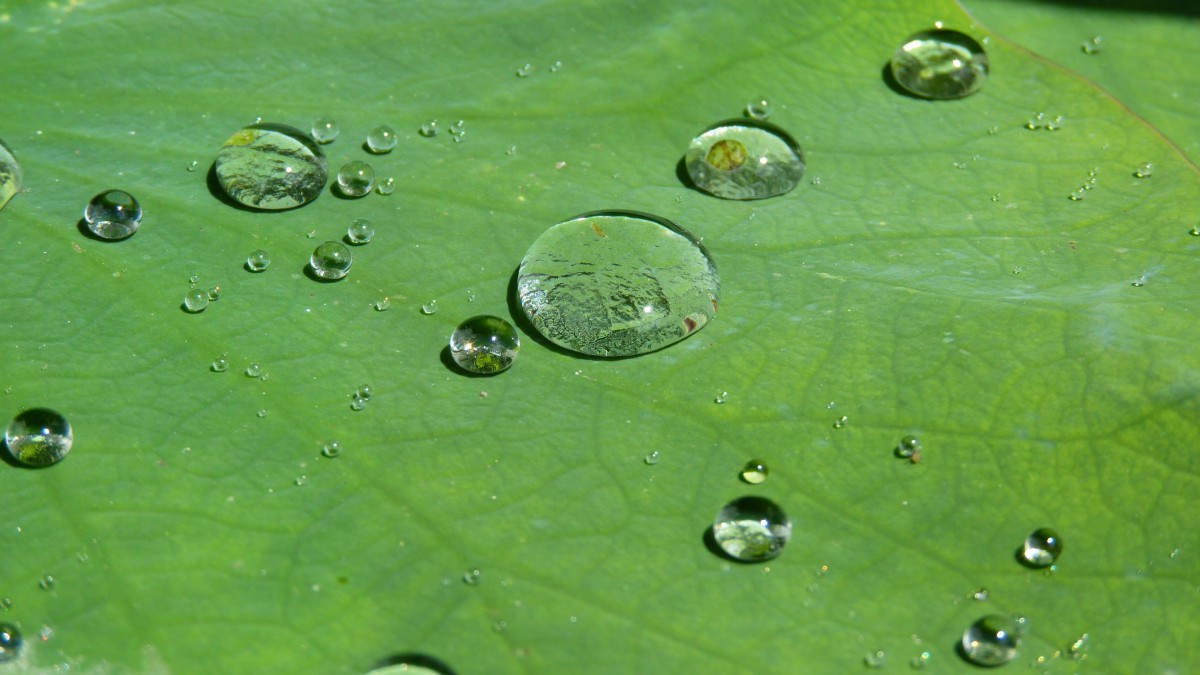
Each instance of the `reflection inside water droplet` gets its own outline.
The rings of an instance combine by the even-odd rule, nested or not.
[[[897,84],[910,93],[923,98],[936,99],[954,99],[966,97],[980,90],[987,79],[989,67],[988,58],[982,45],[972,37],[957,31],[940,29],[917,32],[908,37],[891,58],[891,72]]]

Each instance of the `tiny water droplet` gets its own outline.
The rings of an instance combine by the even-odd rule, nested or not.
[[[104,240],[121,240],[133,235],[140,228],[143,212],[141,205],[135,197],[129,193],[121,190],[108,190],[95,195],[84,209],[84,220],[90,232]]]
[[[0,608],[6,611],[10,610],[13,605],[12,599],[8,597],[0,597]]]
[[[321,144],[327,144],[332,142],[336,139],[340,132],[340,128],[338,124],[334,119],[327,117],[323,117],[314,121],[310,128],[311,134],[314,140]]]
[[[381,195],[386,196],[393,194],[396,189],[396,182],[393,177],[389,177],[378,182],[376,186],[376,192]]]
[[[260,381],[266,382],[265,381],[269,380],[270,376],[270,372],[263,372],[259,377]]]
[[[520,78],[525,78],[532,74],[534,69],[532,64],[527,63],[522,66],[516,70],[516,76]]]
[[[757,97],[746,105],[744,113],[747,117],[760,120],[767,120],[773,111],[773,106],[769,100],[765,97]]]
[[[265,250],[259,249],[250,253],[247,257],[245,264],[247,270],[255,273],[264,271],[269,267],[271,260],[269,253]]]
[[[848,416],[843,415],[836,419],[833,425],[834,429],[841,429],[845,427],[848,423]]]
[[[306,237],[310,239],[315,238],[317,234],[317,230],[315,229],[311,229],[306,233]]]
[[[792,528],[791,522],[781,507],[771,500],[759,497],[745,496],[729,502],[716,515],[712,528],[714,540],[725,553],[738,560],[750,562],[762,562],[777,557],[790,539]]]
[[[373,395],[373,388],[368,384],[362,384],[356,389],[355,396],[356,396],[365,400],[369,400]]]
[[[1086,186],[1082,186],[1076,190],[1068,195],[1069,199],[1072,201],[1081,201],[1085,199],[1086,195],[1087,188]]]
[[[53,638],[55,633],[52,627],[47,625],[43,625],[39,632],[39,637],[42,642],[47,642]]]
[[[1045,125],[1045,114],[1041,112],[1038,112],[1031,117],[1025,126],[1027,129],[1034,130],[1041,128]]]
[[[305,475],[301,475],[295,478],[294,483],[297,487],[302,487],[308,483],[308,477]]]
[[[438,308],[437,299],[432,299],[427,302],[422,304],[421,309],[422,313],[426,315],[431,315],[436,313]]]
[[[1153,163],[1149,162],[1143,162],[1136,167],[1133,175],[1138,178],[1148,178],[1152,176],[1154,169]]]
[[[517,146],[514,145],[509,147],[506,151],[506,155],[511,156],[513,156],[517,154]]]
[[[1002,197],[1001,193],[997,192],[998,193],[994,193],[991,197],[991,201],[994,202],[998,202],[1000,201]]]
[[[257,417],[261,418],[265,418],[268,414],[268,413],[267,409],[263,408],[265,409],[259,409],[256,413]]]
[[[45,408],[31,408],[18,413],[11,421],[5,431],[5,446],[11,457],[20,463],[29,466],[47,466],[61,461],[69,452],[73,443],[73,432],[69,423],[65,417],[56,411]]]
[[[199,274],[192,274],[189,278],[189,284],[194,288],[198,283],[200,279]]]
[[[740,476],[743,481],[749,484],[757,485],[765,482],[769,474],[769,468],[766,463],[761,460],[754,459],[747,462],[740,472]]]
[[[1063,125],[1063,115],[1057,115],[1053,118],[1045,123],[1045,129],[1049,131],[1056,131],[1061,129]]]
[[[366,146],[369,152],[376,154],[385,154],[390,152],[397,145],[397,139],[395,131],[389,125],[379,125],[369,131],[366,140]]]
[[[972,37],[957,31],[939,28],[921,31],[909,36],[893,55],[890,66],[895,82],[909,93],[922,98],[945,100],[966,97],[980,90],[988,78],[989,64],[984,47]]]
[[[723,391],[714,399],[714,403],[719,404],[723,404],[728,401],[729,396],[729,392]]]
[[[247,376],[253,378],[257,378],[261,376],[263,372],[261,364],[256,362],[253,362],[248,365],[245,372]]]
[[[464,573],[463,578],[464,583],[473,586],[478,585],[481,581],[482,573],[480,569],[471,569]]]
[[[391,308],[391,302],[390,297],[386,296],[378,300],[373,303],[373,306],[376,311],[385,311]]]
[[[979,588],[974,592],[972,596],[974,600],[982,602],[987,601],[990,597],[990,593],[989,589],[985,588]]]
[[[473,290],[468,290],[467,293],[467,301],[470,302],[474,302],[476,299],[476,295]]]
[[[210,366],[211,370],[218,373],[227,371],[229,367],[229,362],[227,358],[223,357],[219,357],[214,359]]]
[[[1192,236],[1200,236],[1200,226],[1194,226],[1189,230],[1189,234]]]
[[[921,445],[917,437],[908,434],[901,439],[895,450],[896,456],[901,458],[910,459],[921,450]]]
[[[321,451],[322,455],[328,458],[334,458],[340,455],[342,450],[338,441],[332,441],[323,446]]]
[[[773,124],[756,119],[734,119],[720,122],[707,128],[692,140],[685,154],[684,163],[694,186],[719,198],[739,200],[762,199],[782,195],[794,189],[804,175],[805,163],[801,148],[791,135]]]
[[[421,125],[418,131],[421,136],[426,137],[432,137],[436,136],[439,130],[437,119],[433,119]]]
[[[197,168],[199,163],[198,160],[192,160],[189,164],[187,168],[188,172],[194,172]]]
[[[336,280],[344,278],[348,273],[352,265],[352,256],[348,248],[340,242],[328,241],[315,248],[310,257],[310,267],[313,273],[318,277],[325,280]]]
[[[1073,642],[1068,648],[1068,654],[1070,658],[1077,661],[1086,658],[1086,651],[1090,643],[1090,635],[1084,632],[1080,637]]]
[[[494,623],[493,626],[493,630],[498,633],[507,631],[508,626],[508,622],[505,620],[501,620]]]
[[[1081,49],[1085,54],[1092,55],[1100,53],[1103,47],[1103,38],[1097,35],[1082,43]]]
[[[913,657],[910,661],[910,667],[915,670],[920,670],[925,668],[928,664],[932,657],[932,653],[926,651]]]
[[[1041,568],[1050,566],[1057,562],[1063,548],[1062,540],[1055,530],[1043,527],[1032,532],[1024,541],[1021,556],[1026,563],[1033,567]]]
[[[867,653],[864,658],[864,663],[868,668],[875,669],[881,669],[886,666],[887,660],[885,651],[881,650],[876,650]]]
[[[368,220],[362,219],[356,219],[347,227],[347,239],[351,244],[358,245],[363,245],[371,242],[375,233],[374,227]]]
[[[654,465],[658,463],[660,455],[659,451],[656,450],[646,455],[643,459],[644,463],[648,465]]]
[[[961,640],[962,651],[967,660],[976,665],[987,667],[999,666],[1010,662],[1017,656],[1020,637],[1016,623],[1010,618],[998,615],[988,615],[978,620],[966,629]]]
[[[365,162],[355,160],[345,163],[338,172],[337,179],[339,188],[342,195],[353,198],[358,198],[370,193],[375,183],[375,173],[373,168]]]
[[[549,68],[550,73],[556,73],[561,70],[563,65],[561,61],[555,61]]]
[[[55,578],[50,574],[44,574],[39,580],[38,585],[40,589],[49,591],[54,589],[56,582]]]
[[[16,659],[22,647],[22,641],[20,631],[15,625],[8,623],[0,623],[0,664]]]
[[[520,345],[519,337],[511,324],[500,317],[481,315],[467,319],[459,325],[450,337],[450,353],[457,365],[466,372],[478,374],[492,374],[502,372],[512,366],[519,353]]]
[[[355,396],[352,400],[350,404],[351,409],[355,411],[361,411],[365,410],[368,405],[368,401],[359,397]]]

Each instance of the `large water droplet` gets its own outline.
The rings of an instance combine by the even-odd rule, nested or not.
[[[1058,560],[1063,548],[1062,541],[1057,532],[1050,528],[1039,528],[1033,532],[1026,538],[1021,551],[1021,557],[1030,566],[1039,568],[1051,566]]]
[[[16,194],[21,191],[23,184],[22,170],[11,150],[4,142],[0,139],[0,209]]]
[[[313,122],[311,129],[311,135],[319,144],[327,144],[333,142],[340,133],[340,128],[338,124],[334,119],[327,117],[322,117]]]
[[[772,559],[779,555],[791,536],[792,525],[782,508],[769,499],[751,496],[746,496],[731,501],[718,512],[713,525],[713,535],[716,542],[725,553],[738,560],[756,562]]]
[[[15,659],[18,655],[22,645],[22,641],[19,629],[15,625],[8,623],[0,623],[0,663],[4,663]]]
[[[693,139],[685,155],[684,162],[690,178],[696,187],[721,198],[739,200],[763,199],[784,194],[796,187],[806,170],[801,148],[791,135],[775,125],[756,119],[733,119],[714,124]]]
[[[84,209],[84,219],[89,230],[98,237],[107,240],[118,240],[131,236],[139,229],[143,213],[141,205],[133,195],[120,190],[108,190],[95,195]]]
[[[330,280],[337,280],[345,277],[348,273],[352,264],[352,256],[348,248],[340,242],[328,241],[315,248],[310,258],[310,266],[313,273],[321,279]]]
[[[990,667],[999,666],[1007,663],[1017,656],[1020,636],[1018,627],[1012,619],[998,615],[989,615],[980,619],[967,628],[963,635],[961,643],[963,654],[967,660],[976,665]]]
[[[321,149],[311,137],[288,125],[264,123],[251,125],[238,131],[224,144],[216,159],[214,169],[222,189],[233,199],[246,206],[267,210],[283,210],[307,204],[319,196],[328,178],[327,161]]]
[[[390,152],[397,144],[397,139],[395,131],[389,125],[381,125],[372,129],[368,134],[366,140],[367,149],[372,153],[377,154],[384,154]]]
[[[260,272],[264,271],[269,267],[271,260],[269,253],[266,250],[258,249],[248,255],[245,265],[246,269],[252,272]]]
[[[457,365],[464,370],[471,373],[488,374],[498,373],[511,367],[517,357],[520,347],[518,335],[512,325],[499,317],[481,315],[470,318],[459,325],[450,338],[450,353]]]
[[[5,433],[5,445],[10,455],[19,462],[28,466],[47,466],[61,461],[70,451],[73,441],[73,432],[66,418],[57,412],[46,408],[33,408],[24,411],[15,416],[8,426]]]
[[[518,270],[517,287],[521,306],[537,330],[550,341],[569,350],[592,355],[614,357],[638,355],[668,346],[703,328],[718,312],[719,280],[716,267],[704,246],[688,231],[667,220],[649,214],[621,211],[587,213],[557,224],[538,237],[524,257]]]
[[[915,96],[931,99],[955,99],[968,96],[979,90],[987,79],[989,68],[988,59],[982,45],[972,37],[957,31],[941,29],[917,32],[905,40],[891,60],[891,71],[897,84]]]

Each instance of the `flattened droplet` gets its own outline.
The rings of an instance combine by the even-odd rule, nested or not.
[[[214,170],[222,189],[233,199],[246,206],[266,210],[283,210],[307,204],[319,196],[328,178],[327,160],[318,144],[307,134],[287,125],[262,123],[248,126],[238,131],[226,141],[215,161]]]
[[[792,136],[782,129],[765,121],[751,118],[726,120],[709,127],[691,141],[684,158],[685,166],[693,183],[698,188],[722,199],[745,200],[763,199],[784,194],[795,188],[803,176],[805,165],[801,148]]]
[[[988,58],[982,45],[968,34],[940,28],[933,30],[921,31],[908,37],[895,53],[891,61],[891,71],[897,84],[913,95],[924,98],[942,100],[963,98],[980,90],[987,79],[989,68]]]

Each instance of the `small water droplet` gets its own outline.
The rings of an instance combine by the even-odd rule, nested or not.
[[[5,432],[5,446],[9,454],[19,463],[29,466],[47,466],[61,461],[69,452],[73,443],[73,431],[65,417],[56,411],[45,408],[31,408],[18,413],[8,425]]]
[[[336,280],[344,278],[348,273],[352,264],[352,256],[348,248],[340,242],[328,241],[315,248],[310,257],[310,269],[318,277],[325,280]]]
[[[1145,286],[1146,282],[1146,276],[1143,274],[1131,282],[1132,287],[1141,287]]]
[[[499,317],[482,315],[470,318],[461,323],[450,337],[450,352],[453,359],[460,368],[469,373],[482,374],[492,374],[502,372],[512,366],[519,353],[520,345],[519,337],[511,324]]]
[[[885,667],[887,662],[886,652],[882,650],[875,650],[867,653],[864,658],[864,664],[871,669],[881,669]]]
[[[354,160],[344,164],[337,174],[337,181],[341,194],[347,197],[358,198],[370,193],[375,183],[375,173],[373,168],[365,162]]]
[[[84,209],[84,219],[89,230],[98,237],[105,240],[121,240],[133,235],[140,228],[143,212],[141,205],[135,197],[129,193],[121,190],[108,190],[95,195]]]
[[[714,403],[719,404],[723,404],[728,401],[729,396],[729,392],[723,390],[718,396],[714,398]]]
[[[769,100],[765,97],[758,97],[747,104],[744,112],[747,117],[760,120],[767,120],[773,111],[773,106]]]
[[[187,291],[183,299],[184,309],[190,313],[198,313],[203,311],[209,304],[209,297],[206,291],[198,288],[194,288]]]
[[[910,661],[910,667],[915,670],[920,670],[925,668],[928,664],[932,657],[932,653],[926,651],[913,657]]]
[[[468,290],[467,293],[467,301],[470,302],[474,302],[476,299],[476,295],[473,290]]]
[[[437,299],[432,299],[427,302],[421,305],[421,310],[423,314],[427,315],[431,315],[436,313],[438,308]]]
[[[421,136],[426,137],[432,137],[436,136],[439,130],[437,119],[433,119],[423,124],[422,124],[418,131]]]
[[[214,359],[210,366],[211,370],[218,373],[227,371],[229,367],[229,362],[227,358],[223,357],[219,357]]]
[[[1138,178],[1148,178],[1152,176],[1154,169],[1153,163],[1149,162],[1142,162],[1135,169],[1133,175]]]
[[[989,589],[985,588],[979,588],[974,592],[972,596],[974,600],[982,602],[987,601],[990,597],[990,593]]]
[[[769,472],[769,468],[766,463],[761,460],[754,459],[747,462],[742,469],[740,473],[741,478],[745,483],[756,485],[764,483],[767,479]]]
[[[508,622],[505,620],[501,620],[494,623],[493,626],[493,630],[499,633],[507,631],[508,627]]]
[[[187,168],[188,172],[193,172],[197,169],[199,164],[198,160],[192,160],[189,164]]]
[[[895,450],[896,456],[901,458],[910,459],[921,450],[921,445],[917,437],[908,434],[901,439]]]
[[[261,364],[256,362],[252,362],[247,367],[245,372],[248,377],[257,378],[261,376],[263,372]]]
[[[267,123],[248,126],[233,134],[222,147],[214,163],[214,172],[224,192],[234,200],[246,206],[266,210],[280,210],[294,208],[311,202],[319,196],[328,179],[327,161],[319,145],[307,134],[290,126]]]
[[[1200,226],[1194,226],[1189,230],[1189,234],[1192,236],[1200,236]]]
[[[836,419],[833,425],[834,429],[841,429],[845,427],[848,423],[848,416],[843,415]]]
[[[555,61],[549,68],[550,73],[556,73],[561,70],[563,65],[561,61]]]
[[[1098,35],[1082,43],[1081,48],[1084,53],[1090,55],[1095,55],[1101,52],[1103,47],[1103,38]]]
[[[189,282],[190,286],[194,287],[199,283],[200,278],[199,274],[192,274],[189,278]]]
[[[1045,125],[1045,114],[1041,112],[1038,112],[1029,119],[1025,126],[1027,129],[1034,130],[1041,128]]]
[[[801,148],[791,135],[775,125],[756,119],[733,119],[712,125],[691,141],[684,157],[684,163],[694,186],[719,198],[739,200],[762,199],[782,195],[795,188],[803,176],[805,164]]]
[[[758,562],[776,558],[791,538],[792,525],[783,509],[771,500],[759,497],[745,496],[729,502],[717,514],[712,527],[714,540],[725,553],[739,561]]]
[[[44,574],[39,580],[38,585],[40,589],[49,591],[54,589],[56,585],[56,579],[50,574]]]
[[[1068,196],[1071,201],[1081,201],[1085,199],[1087,190],[1088,188],[1085,186],[1081,186],[1081,187],[1069,194]]]
[[[8,623],[0,623],[0,664],[16,659],[22,647],[22,641],[19,629],[15,625]]]
[[[306,233],[306,237],[310,239],[315,238],[317,234],[317,230],[315,228],[310,230]]]
[[[995,135],[999,133],[1000,129],[1000,125],[993,125],[988,128],[988,135]]]
[[[261,418],[265,418],[268,414],[268,410],[264,408],[265,409],[259,409],[256,413],[257,417]]]
[[[247,270],[253,272],[261,272],[267,269],[271,262],[270,254],[265,250],[259,249],[250,253],[247,257],[245,264]]]
[[[532,64],[527,63],[522,66],[516,70],[516,76],[520,78],[525,78],[532,74],[534,70]]]
[[[52,627],[47,625],[43,625],[39,632],[39,637],[42,642],[47,642],[53,638],[55,633]]]
[[[308,477],[305,475],[300,475],[294,479],[295,486],[300,487],[305,486],[308,482]]]
[[[1021,553],[1021,557],[1028,565],[1038,568],[1048,567],[1056,563],[1063,549],[1062,539],[1054,529],[1042,527],[1034,531],[1025,539]]]
[[[991,197],[991,201],[994,202],[998,202],[1000,201],[1002,197],[1001,193],[996,192],[998,193],[994,193]]]
[[[480,569],[471,569],[463,574],[463,581],[468,585],[474,586],[479,584],[481,581],[482,574]]]
[[[328,458],[334,458],[339,456],[342,450],[338,441],[331,441],[323,446],[321,451],[322,455]]]
[[[366,147],[369,152],[376,154],[385,154],[390,152],[397,144],[397,139],[395,131],[389,125],[379,125],[369,131],[366,140]]]
[[[391,308],[391,302],[390,297],[386,296],[376,301],[372,305],[376,311],[385,311]]]
[[[1083,660],[1086,656],[1086,652],[1090,642],[1090,635],[1084,632],[1080,637],[1073,642],[1068,648],[1068,656],[1074,660]]]
[[[363,245],[371,242],[375,233],[374,227],[368,220],[362,219],[356,219],[348,226],[346,238],[351,244],[358,245]]]
[[[1047,131],[1056,131],[1061,129],[1063,125],[1063,115],[1057,115],[1052,119],[1047,121],[1044,126]]]
[[[658,463],[660,457],[660,453],[656,450],[646,455],[643,459],[644,463],[648,465],[654,465]]]
[[[4,596],[6,597],[0,597],[0,608],[6,611],[10,610],[13,605],[13,601],[11,598]]]
[[[376,192],[381,195],[386,196],[393,194],[396,189],[396,182],[393,177],[389,177],[378,182],[376,186]]]
[[[968,661],[976,665],[987,667],[999,666],[1010,662],[1017,656],[1020,637],[1017,626],[1012,619],[998,615],[988,615],[980,619],[967,628],[963,635],[961,643],[963,654]]]
[[[506,151],[506,155],[511,156],[513,156],[517,154],[517,146],[514,145],[509,147]]]
[[[369,400],[373,395],[373,388],[368,384],[362,384],[356,389],[355,396],[356,396],[365,400]]]
[[[972,37],[957,31],[939,29],[923,31],[910,35],[897,50],[891,60],[891,71],[896,83],[911,94],[922,98],[946,100],[966,97],[981,89],[987,79],[989,68],[988,58],[982,45]]]
[[[340,128],[337,122],[333,119],[329,117],[323,117],[314,121],[310,129],[313,139],[322,144],[327,144],[332,142],[336,139],[340,132]]]
[[[359,397],[355,396],[352,400],[350,404],[351,409],[355,411],[362,411],[366,409],[368,405],[368,401]]]

